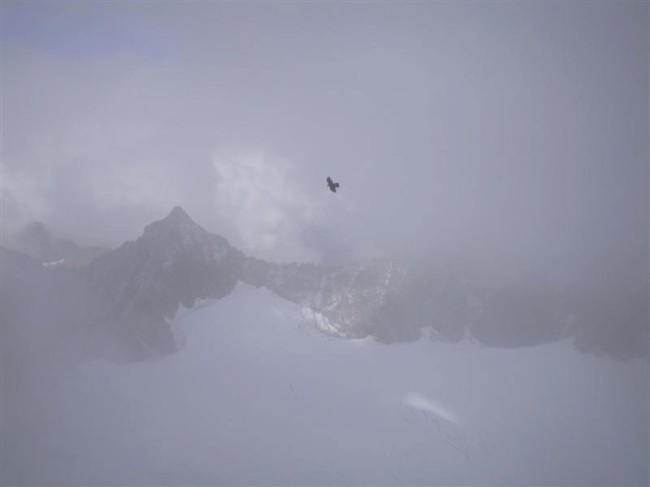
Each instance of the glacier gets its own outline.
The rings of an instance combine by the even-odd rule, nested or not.
[[[33,391],[34,404],[22,411],[14,428],[25,422],[11,449],[3,453],[3,481],[8,484],[122,485],[348,485],[587,484],[591,485],[642,484],[648,480],[648,373],[646,360],[616,361],[577,352],[568,340],[534,347],[511,349],[488,348],[468,339],[452,345],[425,339],[388,345],[369,338],[350,340],[327,335],[305,322],[302,306],[280,298],[269,290],[238,284],[230,295],[218,300],[204,300],[178,314],[172,324],[185,345],[177,352],[151,361],[119,363],[103,360],[85,361],[48,380],[48,385]],[[30,422],[30,407],[37,411],[38,422]],[[12,429],[7,428],[5,441],[12,441]]]

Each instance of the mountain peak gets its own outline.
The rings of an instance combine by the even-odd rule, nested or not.
[[[149,238],[156,238],[175,239],[182,237],[186,239],[192,236],[202,236],[207,233],[202,227],[193,221],[183,208],[177,206],[164,218],[148,225],[145,229],[143,236]]]
[[[171,211],[162,221],[179,222],[190,222],[194,223],[193,221],[184,209],[179,206],[175,206]]]

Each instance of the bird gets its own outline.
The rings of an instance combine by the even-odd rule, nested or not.
[[[338,182],[334,183],[330,177],[328,175],[327,180],[327,184],[329,188],[332,192],[336,193],[338,187],[340,186]]]

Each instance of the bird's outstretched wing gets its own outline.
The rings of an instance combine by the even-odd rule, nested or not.
[[[340,187],[339,186],[339,183],[334,183],[330,177],[327,177],[327,183],[329,188],[332,192],[336,192],[336,188]]]

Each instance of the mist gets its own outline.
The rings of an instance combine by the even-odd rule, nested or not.
[[[246,484],[499,485],[644,485],[648,484],[650,187],[649,15],[647,2],[468,2],[285,3],[5,2],[0,7],[1,156],[0,169],[0,242],[2,246],[2,485],[242,485]],[[327,176],[341,183],[336,194],[327,190]]]
[[[647,255],[647,108],[648,104],[647,7],[641,3],[455,5],[451,4],[285,5],[95,5],[8,2],[3,8],[3,225],[43,220],[70,237],[112,247],[137,236],[141,227],[180,204],[210,229],[255,250],[268,231],[277,238],[260,256],[286,258],[284,247],[305,246],[304,227],[324,228],[358,252],[449,253],[456,249],[477,259],[535,269],[595,265],[618,254],[640,259]],[[240,205],[233,186],[257,183],[255,206],[249,214],[272,205],[279,212],[269,229],[230,213],[228,205]],[[342,181],[341,201],[334,205],[322,195],[323,179],[329,174]],[[310,242],[316,260],[327,251]],[[224,183],[226,170],[240,179]],[[301,216],[305,202],[316,210]],[[254,170],[241,168],[257,159]]]

